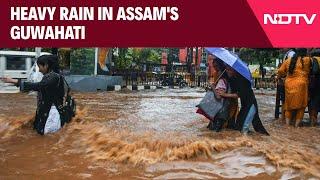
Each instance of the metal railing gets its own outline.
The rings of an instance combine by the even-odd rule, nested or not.
[[[276,79],[272,77],[268,78],[263,78],[265,79],[259,78],[255,78],[253,81],[253,87],[257,89],[266,89],[270,88],[272,89],[276,89],[277,85]]]
[[[209,83],[207,75],[203,74],[195,75],[188,73],[181,73],[177,72],[173,73],[161,72],[162,73],[148,72],[139,71],[125,70],[121,70],[123,71],[114,72],[113,75],[121,76],[123,77],[124,85],[143,85],[164,86],[178,86],[201,87],[205,87],[209,86]]]
[[[128,69],[129,70],[114,71],[113,75],[121,76],[123,77],[124,85],[142,85],[165,86],[179,86],[200,87],[206,87],[210,86],[210,79],[205,73],[197,74],[174,72],[159,72],[161,73],[152,72],[136,71]],[[253,80],[253,87],[257,89],[276,89],[277,85],[275,78],[272,77],[268,78],[258,78]]]

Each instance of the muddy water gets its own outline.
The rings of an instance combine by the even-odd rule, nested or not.
[[[31,124],[35,109],[35,96],[24,94],[0,94],[0,179],[15,179],[19,178],[28,179],[60,179],[66,177],[70,179],[102,178],[127,179],[208,179],[235,178],[258,179],[320,178],[320,128],[301,127],[297,129],[284,126],[282,122],[273,119],[275,97],[271,95],[257,95],[261,118],[272,136],[267,137],[254,134],[244,138],[239,132],[226,130],[220,133],[215,133],[206,129],[207,120],[201,116],[195,113],[195,106],[204,95],[203,91],[195,89],[184,89],[182,90],[153,90],[141,92],[99,93],[75,93],[80,108],[74,121],[57,133],[44,136],[37,135],[31,128]]]

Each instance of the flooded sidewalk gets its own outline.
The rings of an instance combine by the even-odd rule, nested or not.
[[[275,96],[262,94],[257,96],[259,106],[260,116],[271,136],[262,136],[256,133],[247,137],[242,136],[238,131],[225,130],[219,133],[212,132],[206,128],[208,121],[203,117],[196,113],[196,107],[205,93],[201,89],[171,89],[151,90],[136,92],[124,92],[74,93],[79,108],[76,116],[73,121],[56,134],[41,136],[32,130],[32,121],[35,113],[36,103],[36,97],[25,94],[0,94],[0,179],[59,179],[63,178],[74,179],[88,178],[141,179],[222,179],[236,178],[259,179],[320,178],[320,128],[312,127],[303,127],[299,128],[287,127],[279,120],[274,119]]]

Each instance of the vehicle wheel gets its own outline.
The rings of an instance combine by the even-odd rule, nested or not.
[[[180,82],[180,87],[186,87],[187,85],[187,83],[186,82],[182,82],[181,84]]]

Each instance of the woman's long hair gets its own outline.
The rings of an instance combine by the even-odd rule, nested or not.
[[[214,62],[216,65],[217,71],[219,71],[219,73],[218,77],[226,79],[228,78],[227,73],[225,73],[226,66],[224,65],[223,61],[218,58],[217,57],[214,61],[216,62]],[[221,74],[222,73],[224,74]],[[217,80],[218,82],[218,79]]]
[[[46,65],[48,65],[48,72],[52,71],[59,74],[60,72],[59,64],[58,61],[58,57],[55,55],[43,55],[39,57],[37,61],[37,64],[39,64],[43,66]]]
[[[289,74],[292,75],[295,69],[297,61],[300,56],[301,59],[302,67],[304,67],[304,64],[303,59],[307,54],[307,49],[305,48],[297,48],[295,53],[291,59],[289,67]]]

